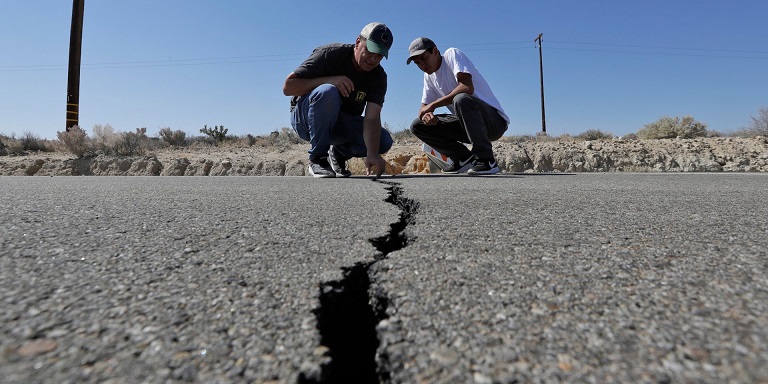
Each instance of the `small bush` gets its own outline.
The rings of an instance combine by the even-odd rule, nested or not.
[[[707,135],[706,124],[694,120],[693,116],[688,115],[681,117],[672,117],[664,116],[657,121],[646,125],[636,133],[640,139],[656,139],[679,138],[687,139],[699,137],[704,137]]]
[[[638,140],[638,138],[637,134],[633,133],[628,133],[630,134],[623,135],[621,138],[621,139],[626,140]]]
[[[69,128],[69,131],[57,132],[57,137],[59,141],[61,141],[69,152],[77,156],[82,156],[89,151],[89,140],[85,130],[76,125]]]
[[[304,142],[292,128],[283,127],[279,133],[277,143],[284,145],[293,145],[298,144]]]
[[[200,132],[208,136],[216,142],[220,143],[225,140],[228,130],[223,125],[212,128],[207,127],[207,125],[203,125],[205,127],[200,129]]]
[[[609,140],[613,138],[613,134],[604,132],[600,130],[594,129],[590,129],[574,137],[577,139],[593,141],[591,140]]]
[[[120,139],[120,135],[116,133],[110,124],[95,124],[92,129],[93,133],[92,144],[93,148],[97,151],[101,151],[106,154],[114,153],[115,146]]]
[[[395,142],[407,143],[410,142],[415,142],[420,141],[413,133],[409,128],[407,128],[400,131],[394,132],[390,132],[392,137]]]
[[[11,134],[10,136],[3,135],[2,137],[5,143],[5,151],[7,155],[26,155],[22,141],[16,138],[15,134]]]
[[[759,111],[758,117],[751,116],[752,123],[749,129],[757,135],[764,136],[768,137],[768,107],[761,107]]]
[[[768,107],[760,107],[757,118],[754,116],[750,116],[752,121],[750,125],[735,132],[735,136],[746,137],[752,137],[759,136],[768,137]]]
[[[20,140],[22,149],[30,151],[50,151],[45,144],[45,142],[38,136],[30,132],[25,132],[22,136]]]
[[[0,156],[4,156],[8,155],[8,149],[5,143],[3,142],[6,140],[6,136],[4,135],[0,135]]]
[[[267,139],[269,141],[269,145],[276,146],[289,146],[297,144],[304,142],[292,128],[284,127],[279,131],[275,131],[270,134]]]
[[[114,148],[116,154],[120,156],[127,156],[142,155],[145,153],[148,146],[149,140],[146,134],[146,128],[137,128],[135,132],[125,132],[121,134]]]
[[[180,147],[186,145],[186,133],[181,130],[172,131],[170,128],[166,127],[159,130],[159,134],[160,138],[166,143],[172,146]]]
[[[520,144],[533,141],[535,139],[530,135],[510,135],[508,136],[502,136],[499,140],[499,142],[513,143]]]

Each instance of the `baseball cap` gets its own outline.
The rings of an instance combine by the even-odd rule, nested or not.
[[[409,47],[409,56],[407,60],[407,64],[410,64],[413,59],[418,56],[430,50],[436,46],[434,42],[430,39],[425,37],[419,37],[412,42]]]
[[[377,22],[373,22],[366,25],[359,35],[367,40],[366,44],[368,51],[380,54],[387,58],[388,58],[388,52],[392,45],[393,40],[393,36],[389,28],[385,24]]]

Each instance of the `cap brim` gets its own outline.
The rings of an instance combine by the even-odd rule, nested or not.
[[[366,43],[367,50],[373,53],[381,54],[383,56],[388,59],[388,49],[378,44],[372,40],[367,38]]]
[[[424,50],[420,50],[413,52],[407,60],[407,65],[411,63],[412,60],[429,50],[425,49]]]

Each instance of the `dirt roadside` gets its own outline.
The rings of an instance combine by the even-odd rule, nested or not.
[[[495,142],[494,149],[500,168],[505,172],[768,172],[768,138],[721,138],[691,139],[566,141],[550,140],[519,142]],[[140,156],[123,157],[109,156],[76,157],[64,152],[45,152],[31,153],[21,156],[0,156],[0,175],[33,176],[97,175],[251,176],[266,175],[306,175],[307,143],[288,146],[253,146],[249,147],[209,146],[165,148]],[[399,174],[430,173],[428,158],[421,150],[421,143],[415,142],[396,143],[385,158],[388,162],[387,174]],[[349,165],[354,174],[365,174],[362,159],[353,159]]]

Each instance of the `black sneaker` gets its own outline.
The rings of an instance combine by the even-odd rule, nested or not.
[[[476,159],[471,169],[469,169],[467,173],[471,175],[487,175],[494,174],[500,172],[496,161],[493,157],[489,159]]]
[[[343,178],[351,176],[352,172],[347,169],[347,159],[345,159],[338,154],[332,145],[328,154],[328,160],[332,169],[336,174],[337,177],[341,177]]]
[[[449,167],[442,170],[443,173],[450,174],[457,174],[467,172],[467,170],[473,166],[474,156],[470,155],[467,159],[458,162],[454,161]]]
[[[316,178],[332,178],[336,177],[336,175],[329,163],[327,158],[324,157],[313,160],[311,158],[309,161],[308,170],[309,174]]]

